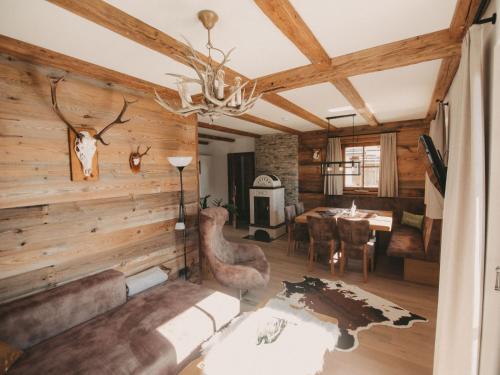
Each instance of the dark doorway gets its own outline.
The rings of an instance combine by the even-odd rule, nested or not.
[[[228,161],[228,191],[229,203],[235,204],[238,209],[237,222],[237,227],[246,227],[249,223],[250,212],[249,195],[249,190],[252,186],[255,176],[255,155],[252,151],[247,153],[230,153],[227,155]],[[231,216],[231,222],[233,219]]]
[[[252,225],[268,227],[270,225],[269,204],[269,197],[254,197],[254,222]]]

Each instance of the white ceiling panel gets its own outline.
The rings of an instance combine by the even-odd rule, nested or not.
[[[450,24],[457,0],[352,0],[344,1],[322,0],[292,0],[290,1],[331,57],[341,55],[391,42],[447,28]]]
[[[260,117],[265,119],[300,131],[317,130],[320,128],[316,125],[312,124],[301,118],[272,104],[264,100],[261,100],[256,102],[255,106],[251,109],[249,113],[255,116]]]
[[[331,116],[350,114],[356,112],[342,94],[337,90],[333,84],[329,83],[324,83],[281,92],[280,95],[321,118],[325,118]],[[332,119],[331,124],[337,127],[352,126],[352,118]],[[355,117],[355,125],[363,125],[367,122],[359,115]]]
[[[117,71],[168,87],[175,88],[174,82],[172,78],[165,76],[165,72],[174,71],[181,74],[191,74],[191,70],[183,65],[169,58],[82,18],[57,6],[42,0],[1,0],[0,5],[0,33],[8,36]]]
[[[441,61],[437,60],[395,69],[387,70],[354,77],[351,77],[351,81],[361,95],[370,106],[379,122],[387,122],[423,118],[426,116],[435,85]]]
[[[206,54],[207,33],[202,24],[197,18],[197,12],[204,9],[214,10],[219,16],[219,21],[212,30],[212,44],[226,52],[236,46],[228,66],[250,78],[254,78],[299,66],[309,63],[305,56],[283,35],[252,0],[181,0],[150,0],[146,1],[128,0],[105,0],[110,4],[162,31],[178,40],[183,41],[182,36],[186,37],[197,50]]]

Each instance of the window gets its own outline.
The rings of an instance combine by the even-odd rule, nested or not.
[[[369,146],[364,146],[344,147],[344,161],[359,161],[361,168],[360,175],[346,175],[344,181],[345,188],[365,190],[374,190],[378,189],[380,164],[380,145],[373,145]],[[346,166],[346,173],[352,173],[352,169]]]

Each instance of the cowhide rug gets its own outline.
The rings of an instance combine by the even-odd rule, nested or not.
[[[340,335],[336,349],[343,351],[353,351],[358,345],[357,335],[359,331],[367,329],[374,325],[385,325],[400,328],[407,328],[412,326],[414,322],[427,322],[427,319],[402,308],[394,303],[364,290],[356,286],[347,284],[341,281],[334,281],[304,276],[304,280],[296,283],[284,281],[284,290],[275,297],[284,300],[293,307],[301,308],[337,319]]]
[[[323,367],[325,353],[334,350],[339,336],[339,330],[336,324],[323,321],[304,309],[297,309],[290,306],[286,301],[273,298],[263,307],[254,312],[245,313],[236,318],[225,328],[202,345],[202,360],[197,366],[204,375],[275,375],[279,374],[296,375],[314,375],[321,371]]]

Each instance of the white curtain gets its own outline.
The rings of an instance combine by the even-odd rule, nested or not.
[[[397,160],[397,133],[389,133],[380,135],[380,163],[379,182],[378,197],[398,197],[398,183]]]
[[[343,176],[325,176],[324,183],[324,195],[343,195]],[[328,142],[327,153],[327,161],[342,161],[343,159],[341,143],[340,138],[330,138]],[[335,165],[332,170],[336,173],[341,173],[338,165]]]
[[[482,58],[482,35],[480,26],[476,25],[470,28],[463,42],[461,63],[450,92],[450,122],[449,161],[444,208],[439,293],[434,362],[434,375],[477,375],[478,370],[481,330],[484,261],[485,245],[485,139]]]
[[[441,102],[438,107],[438,111],[435,120],[432,121],[430,127],[429,135],[432,139],[436,148],[440,153],[445,161],[447,152],[446,147],[446,131],[445,108]],[[444,199],[441,194],[431,182],[427,173],[426,172],[425,181],[425,194],[426,216],[435,219],[442,219],[443,215]]]

